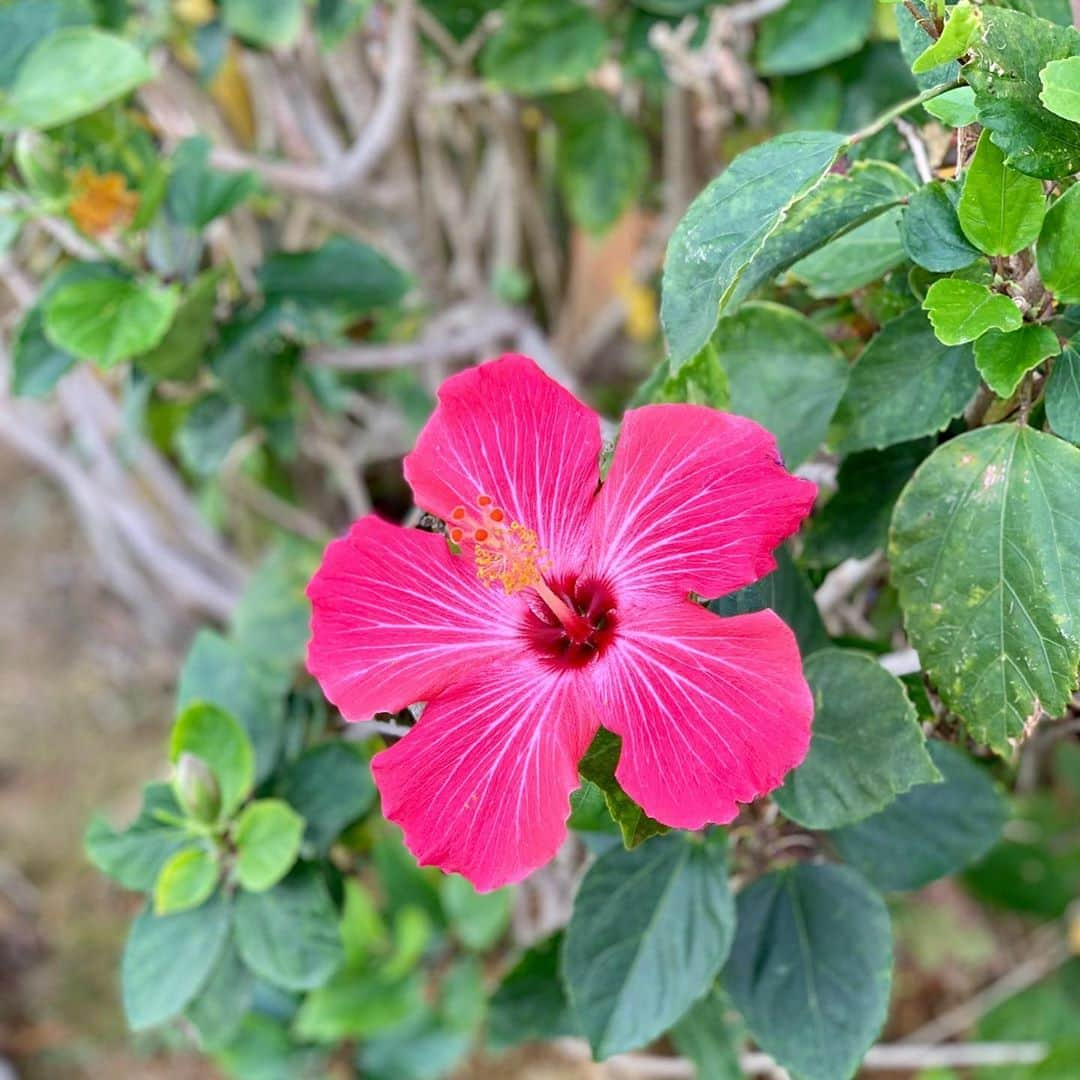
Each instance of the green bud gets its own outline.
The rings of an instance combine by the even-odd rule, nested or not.
[[[16,138],[14,150],[15,163],[26,185],[33,194],[39,197],[61,197],[65,192],[67,186],[56,145],[46,136],[36,131],[24,130]]]
[[[218,781],[208,765],[199,757],[189,752],[183,752],[177,762],[174,786],[179,801],[187,814],[193,819],[205,825],[216,821],[221,810],[221,796]]]

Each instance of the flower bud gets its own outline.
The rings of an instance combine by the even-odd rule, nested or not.
[[[206,824],[216,821],[221,809],[221,795],[217,779],[205,762],[194,754],[183,752],[177,763],[174,787],[178,798],[185,812],[196,821]]]

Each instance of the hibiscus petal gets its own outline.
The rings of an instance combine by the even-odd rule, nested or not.
[[[418,505],[446,521],[456,506],[475,507],[478,494],[488,494],[511,518],[537,533],[557,572],[570,568],[574,554],[583,548],[588,511],[599,479],[598,460],[601,442],[597,415],[544,373],[527,357],[509,354],[446,379],[439,391],[439,404],[403,464]]]
[[[694,405],[654,405],[627,412],[608,476],[596,500],[594,550],[596,570],[615,585],[621,606],[653,599],[659,591],[684,597],[691,591],[706,597],[718,597],[752,582],[776,568],[772,550],[797,529],[814,504],[815,484],[793,476],[784,469],[772,435],[749,419]]]
[[[482,892],[518,881],[553,857],[566,835],[570,793],[580,785],[576,768],[598,726],[584,711],[578,698],[580,680],[571,672],[557,672],[531,657],[477,669],[427,705],[418,724],[399,742],[374,757],[371,770],[381,794],[383,814],[403,828],[406,843],[421,865],[433,865],[465,876]]]
[[[498,590],[482,587],[469,561],[451,554],[443,536],[390,524],[372,515],[358,520],[346,536],[331,543],[306,592],[312,603],[312,634],[308,650],[308,668],[328,697],[348,720],[368,720],[375,711],[394,711],[432,697],[462,673],[520,649],[517,634],[522,605]]]
[[[738,814],[739,806],[779,786],[786,772],[802,762],[809,746],[813,699],[804,678],[794,634],[771,610],[724,619],[690,602],[636,613],[631,620],[620,623],[618,638],[609,651],[589,669],[597,712],[606,726],[624,739],[616,776],[625,791],[652,817],[674,828],[697,829],[708,823],[728,823]]]

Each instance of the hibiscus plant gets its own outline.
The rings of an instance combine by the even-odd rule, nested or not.
[[[861,1068],[986,1067],[988,1076],[1078,1076],[1076,945],[1080,760],[1080,222],[1080,38],[1068,0],[632,0],[317,0],[14,0],[0,7],[4,277],[16,311],[0,434],[69,491],[108,582],[159,640],[190,629],[161,769],[127,826],[98,815],[84,837],[90,861],[138,900],[119,966],[126,1022],[150,1047],[188,1045],[237,1078],[356,1075],[381,1080],[510,1075],[521,1043],[654,1075],[718,1080],[778,1068],[801,1080],[846,1080]],[[918,949],[945,956],[971,923],[1025,942],[1029,918],[1054,950],[1021,980],[987,957],[927,994]],[[949,999],[1002,976],[988,997]]]

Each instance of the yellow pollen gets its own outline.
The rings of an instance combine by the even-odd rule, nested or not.
[[[509,519],[503,510],[495,506],[489,496],[481,494],[474,500],[481,511],[478,515],[466,514],[463,507],[456,507],[451,516],[455,524],[450,534],[453,540],[462,547],[463,552],[472,556],[479,580],[486,586],[499,585],[508,595],[541,584],[548,560],[540,546],[536,532],[518,522]]]

